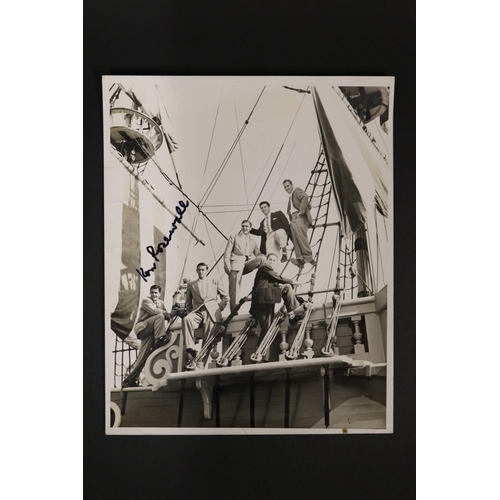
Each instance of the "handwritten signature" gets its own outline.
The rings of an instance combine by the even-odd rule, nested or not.
[[[156,249],[151,245],[146,247],[146,251],[155,259],[155,261],[150,269],[146,270],[142,268],[136,270],[139,274],[143,280],[147,282],[147,278],[156,270],[156,262],[160,262],[157,256],[159,253],[163,253],[164,249],[168,246],[171,240],[173,235],[177,229],[177,224],[181,224],[183,216],[189,205],[189,201],[183,202],[184,201],[179,201],[176,207],[176,211],[178,215],[172,223],[172,227],[169,232],[168,236],[164,236],[163,239],[166,241],[161,242],[157,245]]]

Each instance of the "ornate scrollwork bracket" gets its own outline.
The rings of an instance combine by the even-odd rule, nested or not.
[[[172,337],[166,345],[153,352],[149,357],[146,363],[144,371],[146,382],[150,385],[156,386],[161,380],[166,378],[168,374],[173,371],[173,365],[174,361],[179,359],[181,352],[177,341],[180,334],[180,330],[172,331]]]

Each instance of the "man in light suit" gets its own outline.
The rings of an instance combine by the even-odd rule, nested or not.
[[[249,235],[252,225],[250,221],[244,220],[241,224],[241,230],[240,234],[230,236],[225,250],[224,259],[224,267],[225,271],[228,275],[229,283],[230,308],[233,313],[240,298],[240,287],[243,275],[251,272],[258,268],[265,262],[266,258],[258,249],[256,241]]]
[[[122,383],[122,387],[132,387],[138,385],[138,378],[154,345],[155,340],[165,335],[165,320],[170,321],[171,317],[167,311],[164,302],[159,299],[161,292],[161,287],[157,285],[153,285],[150,289],[150,296],[143,300],[140,309],[137,321],[134,328],[137,337],[141,340],[139,353],[135,362],[129,374]]]
[[[314,266],[316,265],[307,236],[307,229],[312,226],[313,221],[310,211],[310,207],[309,198],[305,191],[299,188],[294,188],[292,181],[287,178],[283,183],[284,189],[290,196],[288,204],[287,212],[291,222],[290,225],[294,248],[296,255],[296,259],[291,259],[293,263],[301,268],[305,263],[309,263]]]
[[[258,204],[264,216],[258,229],[251,229],[250,233],[261,237],[260,251],[266,256],[270,253],[274,253],[281,256],[281,262],[285,262],[287,258],[286,246],[289,238],[292,239],[290,225],[284,213],[280,211],[271,212],[269,202],[263,201]]]
[[[191,281],[187,284],[185,303],[186,309],[188,313],[183,319],[182,324],[182,329],[186,351],[194,358],[197,353],[195,346],[195,338],[194,334],[196,329],[203,325],[203,340],[207,340],[217,323],[222,323],[222,316],[221,312],[226,307],[228,300],[227,294],[215,280],[207,278],[208,266],[204,263],[199,263],[196,269],[199,279]],[[220,303],[216,302],[218,294],[220,297]]]

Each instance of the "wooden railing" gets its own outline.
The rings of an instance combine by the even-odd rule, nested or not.
[[[354,359],[361,359],[377,363],[384,363],[386,358],[381,325],[376,311],[375,296],[366,298],[344,301],[340,310],[336,327],[336,340],[333,354],[337,356],[346,355]],[[179,319],[170,329],[172,336],[168,343],[152,353],[146,363],[144,384],[154,386],[170,375],[183,372],[187,361],[181,330],[181,324]],[[316,305],[306,326],[304,339],[301,344],[299,361],[302,358],[325,358],[322,352],[327,338],[327,327],[334,312],[334,304],[330,303]],[[245,327],[251,315],[245,314],[236,317],[231,321],[225,334],[210,353],[208,369],[223,370],[216,363],[228,349],[232,342]],[[287,360],[285,354],[295,337],[298,327],[290,327],[286,321],[281,327],[271,352],[269,362],[294,363],[297,360]],[[257,336],[251,334],[228,367],[223,369],[233,370],[240,366],[255,366],[250,360],[250,355],[254,352],[259,340]],[[202,372],[196,370],[192,376],[199,377]],[[197,332],[200,339],[202,335],[202,328]]]

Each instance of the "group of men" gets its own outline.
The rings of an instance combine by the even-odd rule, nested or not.
[[[250,313],[260,324],[260,339],[263,339],[273,320],[275,304],[284,301],[291,323],[301,318],[295,317],[294,312],[299,306],[293,287],[296,283],[279,275],[276,271],[279,261],[287,262],[287,240],[292,239],[296,256],[291,262],[300,267],[306,263],[315,264],[307,237],[307,231],[312,222],[308,195],[300,188],[294,188],[292,182],[288,179],[283,182],[284,189],[290,196],[287,210],[290,222],[281,211],[271,212],[270,202],[262,201],[259,205],[264,217],[257,229],[253,229],[250,221],[243,220],[240,233],[229,237],[224,256],[224,268],[229,280],[229,295],[223,290],[218,282],[207,277],[208,267],[204,262],[198,264],[196,270],[199,279],[188,282],[185,299],[185,309],[182,321],[182,331],[186,351],[192,359],[197,358],[195,331],[202,326],[204,342],[222,320],[222,313],[229,301],[231,313],[236,314],[240,298],[240,287],[243,275],[257,270],[252,291],[252,299]],[[170,321],[175,313],[168,313],[162,300],[160,300],[161,288],[154,284],[150,290],[150,297],[143,300],[134,330],[141,342],[138,357],[122,386],[129,387],[138,385],[138,378],[157,339],[165,336],[165,321]],[[261,236],[260,248],[250,234]],[[198,368],[202,368],[203,360],[198,360]]]

